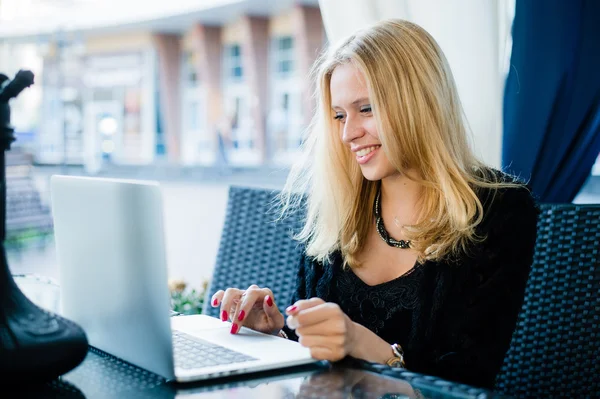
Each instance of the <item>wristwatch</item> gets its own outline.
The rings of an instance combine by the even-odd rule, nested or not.
[[[386,365],[397,368],[406,368],[405,362],[404,359],[404,352],[401,346],[397,344],[392,344],[391,347],[394,354],[391,358],[386,361]]]

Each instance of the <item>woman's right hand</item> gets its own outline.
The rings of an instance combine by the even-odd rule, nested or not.
[[[217,291],[211,298],[211,307],[220,307],[220,317],[223,322],[229,320],[232,322],[231,333],[236,334],[240,329],[243,326],[265,333],[275,335],[283,328],[285,322],[284,317],[276,306],[272,291],[268,288],[261,288],[256,285],[251,285],[248,289],[242,290],[235,288],[229,288],[225,291],[221,290]]]

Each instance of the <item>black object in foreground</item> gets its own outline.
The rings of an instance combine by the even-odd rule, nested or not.
[[[10,112],[9,101],[26,88],[33,84],[34,76],[31,71],[19,71],[12,81],[5,75],[0,74],[0,239],[2,243],[2,250],[0,254],[0,381],[4,384],[26,380],[32,383],[39,383],[53,379],[79,365],[86,355],[88,348],[87,338],[82,328],[70,321],[40,308],[31,302],[20,290],[13,279],[9,269],[3,243],[6,236],[6,178],[5,151],[9,150],[14,138],[14,130],[10,124]]]

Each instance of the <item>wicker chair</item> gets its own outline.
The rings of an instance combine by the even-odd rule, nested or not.
[[[600,392],[600,234],[600,205],[544,205],[540,216],[534,261],[527,287],[523,306],[509,351],[497,380],[497,391],[518,397],[559,397],[582,398],[593,397]],[[254,283],[271,288],[276,295],[278,306],[282,309],[288,305],[294,290],[296,269],[302,250],[291,237],[291,231],[297,232],[303,221],[298,214],[276,223],[277,214],[273,207],[273,200],[278,193],[266,190],[232,187],[230,191],[225,223],[213,278],[207,299],[219,289],[234,286],[242,288]],[[213,309],[206,300],[204,312],[218,318],[218,309]]]
[[[558,397],[581,398],[597,397],[600,391],[600,205],[541,205],[542,212],[540,216],[534,261],[526,290],[524,303],[513,338],[502,369],[497,379],[497,390],[503,393],[525,398]]]
[[[219,309],[210,307],[210,298],[216,291],[230,287],[245,288],[252,284],[269,287],[273,291],[277,305],[282,310],[289,306],[295,287],[297,269],[301,256],[301,245],[291,237],[302,228],[302,218],[296,213],[278,221],[277,207],[274,201],[279,192],[253,188],[230,187],[226,215],[212,281],[207,294],[203,312],[218,318]]]

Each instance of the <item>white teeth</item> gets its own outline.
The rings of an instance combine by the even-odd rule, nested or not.
[[[356,152],[357,155],[361,157],[365,156],[376,149],[377,149],[377,146],[372,146],[374,147],[370,147],[362,149]]]

